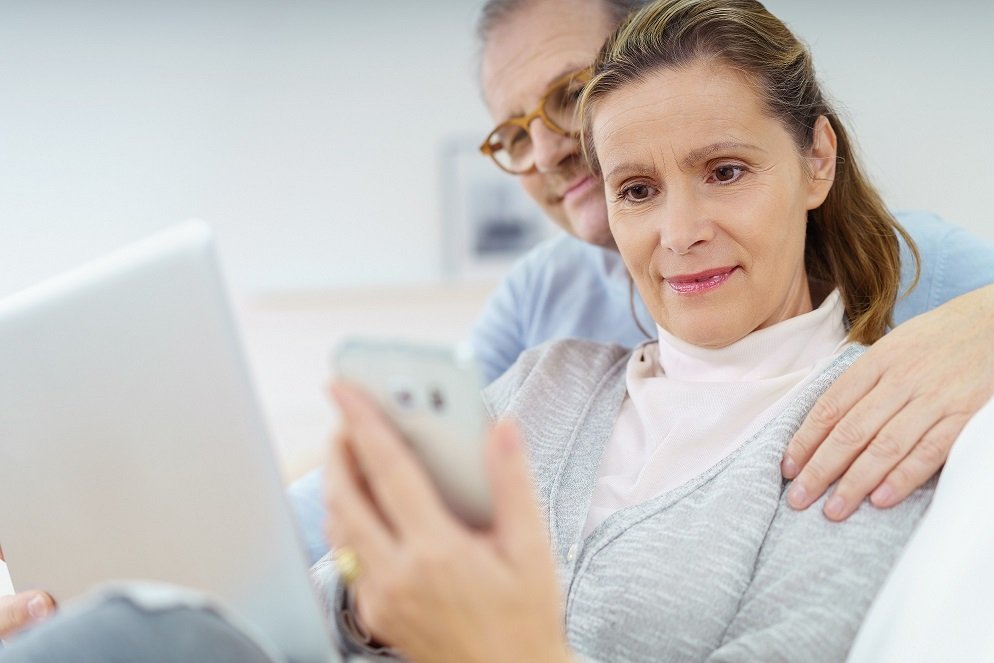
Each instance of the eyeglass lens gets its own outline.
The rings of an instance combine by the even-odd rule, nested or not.
[[[504,123],[495,130],[490,139],[492,157],[504,169],[513,172],[527,172],[534,164],[533,145],[529,131],[518,125],[510,123]],[[544,99],[541,116],[548,128],[559,133],[570,135],[579,132],[579,121],[577,115],[577,108],[584,81],[571,78],[549,91]]]

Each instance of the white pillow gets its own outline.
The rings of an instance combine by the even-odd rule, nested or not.
[[[933,502],[868,613],[849,656],[849,663],[878,663],[916,661],[994,661],[994,403],[993,399],[973,417],[956,441],[939,481]]]

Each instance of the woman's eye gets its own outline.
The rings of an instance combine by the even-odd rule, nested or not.
[[[733,182],[740,178],[744,170],[741,166],[733,165],[720,165],[712,170],[712,176],[714,180],[720,183],[725,184]]]
[[[635,184],[624,188],[620,193],[619,198],[625,200],[632,202],[639,202],[647,200],[652,194],[652,187],[646,184]]]

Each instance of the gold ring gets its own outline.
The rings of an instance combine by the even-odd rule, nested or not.
[[[358,578],[360,574],[360,567],[358,555],[351,547],[343,546],[335,550],[333,557],[339,574],[346,585],[352,585]]]

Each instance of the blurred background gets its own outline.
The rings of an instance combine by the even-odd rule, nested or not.
[[[328,349],[346,332],[403,335],[452,341],[462,337],[510,255],[547,232],[532,209],[515,197],[514,183],[472,152],[491,126],[476,83],[477,50],[472,31],[480,0],[233,0],[107,1],[0,0],[0,297],[183,219],[199,216],[214,226],[264,408],[277,439],[288,480],[318,462],[332,417],[322,396]],[[994,2],[979,0],[938,3],[913,0],[774,0],[766,4],[811,45],[822,79],[853,125],[868,167],[892,208],[930,210],[989,239],[994,239],[986,158],[994,145],[994,87],[990,83]],[[467,231],[466,223],[487,223],[487,243]],[[479,209],[510,209],[500,219],[475,219]]]

